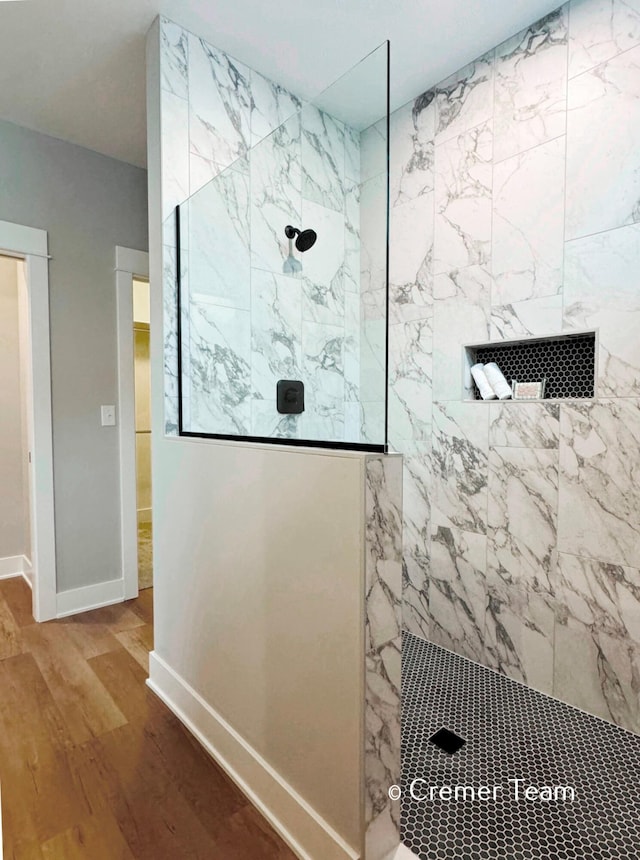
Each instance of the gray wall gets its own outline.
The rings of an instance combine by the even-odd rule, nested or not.
[[[0,559],[23,555],[27,550],[26,546],[27,536],[24,520],[24,500],[27,490],[23,478],[23,436],[21,400],[18,282],[16,260],[0,256],[0,488]]]
[[[48,230],[50,261],[52,383],[58,592],[121,577],[120,550],[118,456],[117,428],[100,427],[100,405],[117,402],[116,331],[116,300],[114,270],[114,245],[147,250],[146,171],[0,120],[0,219]]]

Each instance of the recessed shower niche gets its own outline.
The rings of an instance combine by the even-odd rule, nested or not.
[[[388,165],[388,44],[384,44],[310,102],[291,94],[279,126],[261,139],[251,138],[254,145],[177,208],[179,335],[179,433],[186,435],[381,451],[386,450]],[[278,380],[299,380],[304,386],[304,410],[282,412],[278,407]]]
[[[480,392],[471,375],[470,369],[476,364],[488,364],[493,362],[498,365],[509,386],[515,381],[521,383],[535,383],[544,381],[544,393],[541,399],[560,399],[591,398],[595,396],[595,376],[596,332],[591,331],[473,345],[464,347],[464,398],[468,400],[482,400]]]

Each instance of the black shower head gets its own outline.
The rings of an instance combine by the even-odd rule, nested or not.
[[[289,225],[285,229],[285,234],[289,239],[293,239],[297,235],[295,243],[297,250],[302,253],[310,249],[315,243],[317,239],[317,235],[315,231],[311,229],[307,229],[302,231]]]

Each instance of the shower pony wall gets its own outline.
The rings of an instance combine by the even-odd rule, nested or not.
[[[349,124],[333,105],[350,105],[343,78],[311,105],[164,18],[157,20],[148,38],[149,157],[152,278],[154,261],[163,259],[163,336],[152,345],[155,368],[162,352],[165,377],[153,383],[165,396],[163,415],[154,412],[154,426],[165,428],[154,448],[156,649],[151,658],[151,686],[219,753],[303,857],[383,859],[399,844],[399,804],[389,801],[388,786],[400,780],[401,457],[355,451],[324,451],[241,443],[242,437],[383,446],[385,441],[387,173],[386,122]],[[180,212],[183,430],[234,436],[223,441],[177,435],[176,205]],[[302,415],[284,416],[276,412],[276,382],[281,378],[304,380],[307,407]],[[294,258],[303,266],[297,277],[284,271],[289,253],[288,225],[317,231],[316,245]],[[256,752],[254,758],[230,748],[220,720]],[[386,112],[386,45],[380,105],[374,119]]]
[[[404,626],[408,631],[633,731],[640,729],[640,223],[640,7],[617,0],[573,0],[395,111],[391,116],[390,443],[404,455]],[[598,331],[596,395],[593,399],[532,402],[466,402],[462,389],[462,345],[586,330]]]

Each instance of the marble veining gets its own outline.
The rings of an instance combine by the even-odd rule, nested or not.
[[[289,244],[284,232],[285,227],[293,222],[295,226],[301,222],[302,208],[302,174],[300,144],[300,117],[296,115],[283,124],[273,133],[252,149],[250,163],[251,201],[251,261],[253,267],[278,273],[282,273],[282,265],[288,254]]]
[[[634,731],[640,727],[640,570],[559,553],[556,592],[558,601],[556,635],[557,644],[555,662],[556,692],[571,703]]]
[[[429,638],[430,619],[429,604],[430,578],[424,574],[430,567],[429,561],[431,538],[431,496],[432,476],[431,437],[428,433],[426,441],[410,441],[394,442],[395,447],[403,453],[403,627],[416,635]]]
[[[343,124],[328,114],[311,105],[306,105],[302,111],[302,192],[304,198],[342,213],[344,209],[345,181],[345,129]]]
[[[435,301],[433,323],[433,400],[439,402],[460,400],[465,382],[465,371],[463,351],[463,344],[486,342],[489,336],[488,295],[481,287],[483,281],[480,269],[468,278],[456,278],[455,286],[449,278],[446,285],[462,289],[469,288],[470,301],[449,299]]]
[[[493,172],[494,194],[492,262],[494,282],[492,301],[496,304],[503,305],[560,293],[563,277],[565,140],[561,137],[540,145],[496,164]]]
[[[434,273],[446,272],[476,264],[485,265],[489,258],[491,241],[492,169],[493,136],[490,123],[485,123],[446,141],[436,146],[434,261]]]
[[[491,447],[518,447],[544,449],[557,449],[559,445],[559,417],[560,407],[558,403],[546,402],[516,403],[512,402],[506,403],[495,401],[489,405],[489,443]]]
[[[512,447],[494,447],[489,454],[488,549],[488,565],[494,575],[525,590],[552,593],[557,538],[558,450]]]
[[[486,122],[493,114],[494,64],[493,50],[452,75],[435,88],[436,117],[435,122],[435,140],[436,144]]]
[[[389,333],[391,358],[389,370],[390,404],[390,422],[395,439],[422,439],[431,429],[431,404],[425,393],[426,383],[432,376],[432,329],[430,320],[420,320],[412,322],[391,325]]]
[[[288,438],[293,439],[300,438],[300,415],[283,415],[277,412],[276,400],[253,399],[251,405],[251,429],[252,435],[270,438]]]
[[[494,305],[491,309],[491,327],[490,340],[513,339],[536,335],[546,335],[550,332],[558,332],[562,330],[563,303],[563,295],[552,295],[534,299],[502,305]]]
[[[297,379],[302,377],[301,315],[302,300],[299,281],[291,277],[269,273],[254,269],[251,274],[251,370],[253,391],[268,401],[275,401],[277,380],[282,379]],[[265,415],[261,411],[260,420]]]
[[[431,316],[433,303],[433,234],[434,200],[433,193],[427,193],[395,208],[390,223],[390,257],[389,284],[390,300],[389,315],[391,324],[416,319],[424,319]],[[422,226],[417,236],[414,226],[417,222]]]
[[[597,388],[599,394],[605,396],[627,396],[640,394],[640,351],[637,334],[640,321],[640,224],[625,227],[566,243],[565,257],[564,316],[565,327],[581,330],[598,329],[598,342],[599,346]]]
[[[564,134],[566,127],[566,101],[568,34],[568,4],[550,14],[505,42],[496,49],[494,130],[495,134],[495,160],[499,161]]]
[[[590,69],[635,46],[640,42],[640,0],[572,0],[570,7],[569,74],[572,77]]]
[[[345,326],[345,286],[344,275],[345,253],[345,229],[344,214],[303,199],[302,210],[303,223],[313,227],[319,235],[316,243],[312,248],[300,256],[303,264],[302,281],[304,296],[303,309],[303,318],[308,321]]]
[[[161,19],[160,31],[161,71],[161,88],[183,99],[188,99],[188,35],[181,27],[166,19]]]
[[[640,44],[600,65],[570,80],[568,88],[567,154],[567,204],[566,239],[574,239],[640,221],[640,171],[637,154],[640,143]]]
[[[182,232],[188,238],[182,254],[188,260],[189,272],[189,289],[192,296],[205,296],[217,304],[240,309],[250,309],[250,208],[249,177],[243,172],[230,168],[219,175],[188,200],[181,213],[188,221],[188,229]]]
[[[173,93],[161,90],[161,117],[163,132],[163,144],[161,152],[163,181],[162,186],[162,217],[164,221],[172,214],[176,206],[185,201],[189,195],[190,180],[189,173],[189,158],[188,101]]]
[[[189,34],[189,129],[191,162],[198,162],[199,182],[197,188],[192,184],[191,193],[247,152],[250,145],[251,99],[250,69],[193,35]]]
[[[397,110],[390,116],[390,143],[393,155],[390,167],[390,201],[392,206],[402,205],[434,190],[434,145],[435,123],[435,92],[430,90]]]
[[[252,69],[250,82],[251,86],[251,112],[250,116],[251,142],[252,146],[258,143],[301,110],[303,104],[301,100],[282,86],[268,79]]]
[[[190,364],[188,381],[191,406],[191,423],[185,429],[197,432],[249,435],[251,418],[250,312],[222,307],[192,300],[189,317],[191,322]]]
[[[636,398],[623,398],[590,403],[567,403],[560,406],[560,502],[558,528],[558,550],[611,563],[640,568],[640,416],[640,401]]]
[[[480,533],[486,533],[488,496],[487,483],[488,461],[488,421],[486,415],[484,421],[478,417],[477,405],[457,402],[434,403],[433,414],[433,497],[432,515],[434,526],[443,525]]]
[[[487,536],[439,526],[432,536],[431,547],[430,583],[429,601],[431,614],[430,641],[482,663],[484,656],[484,628],[485,624]]]
[[[553,671],[555,624],[555,612],[553,603],[547,595],[540,595],[524,591],[495,580],[488,574],[488,591],[485,630],[485,665],[495,669],[513,679],[529,685],[543,692],[551,694],[553,689]]]
[[[400,779],[401,602],[402,598],[402,461],[400,457],[389,456],[378,458],[368,457],[365,464],[366,553],[365,562],[365,701],[365,813],[367,858],[382,860],[399,842],[399,805],[389,800],[388,787]]]

